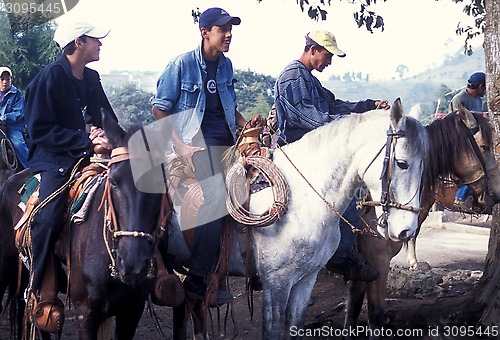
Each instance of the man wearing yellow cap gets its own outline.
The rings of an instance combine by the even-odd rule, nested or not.
[[[337,45],[334,35],[327,31],[312,31],[306,35],[306,42],[304,50],[300,58],[291,62],[281,73],[278,77],[275,86],[275,103],[277,119],[282,138],[288,143],[298,140],[306,133],[339,118],[339,116],[354,113],[362,113],[377,108],[388,109],[389,107],[385,101],[368,99],[363,101],[353,102],[336,99],[334,94],[322,86],[319,80],[311,74],[313,70],[321,72],[331,64],[333,56],[345,57],[346,55]],[[329,262],[329,269],[344,275],[344,280],[374,281],[378,276],[378,272],[366,263],[362,257],[355,249],[356,234],[351,231],[351,227],[341,219],[340,227],[341,231],[341,240],[338,248],[334,256]],[[354,225],[359,224],[359,218],[355,206],[355,199],[353,198],[343,216]]]

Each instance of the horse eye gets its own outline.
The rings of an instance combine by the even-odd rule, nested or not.
[[[398,167],[404,170],[408,169],[409,167],[409,165],[407,161],[401,160],[396,160],[397,164]]]

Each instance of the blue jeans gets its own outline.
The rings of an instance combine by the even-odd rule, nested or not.
[[[227,213],[227,209],[225,204],[227,195],[225,186],[221,186],[214,187],[213,183],[207,183],[201,181],[213,176],[223,174],[221,161],[223,152],[228,147],[220,146],[207,146],[205,151],[196,152],[193,156],[193,161],[196,169],[195,176],[201,186],[203,194],[204,200],[198,211],[197,226],[195,229],[195,236],[189,262],[189,272],[194,275],[205,277],[212,269],[216,261],[219,252],[221,236],[225,222]]]
[[[64,218],[66,212],[69,189],[67,188],[62,192],[53,198],[42,208],[35,215],[31,225],[32,255],[32,263],[33,283],[31,287],[32,291],[38,294],[41,286],[47,260],[52,253],[55,243],[59,237],[65,223]],[[41,174],[39,194],[39,201],[43,202],[47,197],[51,195],[69,179],[70,173],[63,175],[54,171],[42,171]]]
[[[340,221],[340,227],[341,237],[339,245],[336,251],[333,256],[334,262],[344,262],[352,252],[355,246],[356,241],[357,237],[357,233],[352,230],[351,226],[342,219]],[[343,217],[356,228],[359,228],[360,222],[359,213],[356,206],[357,195],[354,195],[345,211],[344,210]]]
[[[455,198],[460,201],[464,202],[468,196],[472,195],[473,193],[472,189],[466,185],[463,185],[457,190]]]
[[[12,143],[14,150],[19,161],[24,168],[28,168],[27,155],[28,157],[28,149],[26,144],[24,138],[22,130],[18,129],[14,127],[9,127],[7,130],[8,137]]]

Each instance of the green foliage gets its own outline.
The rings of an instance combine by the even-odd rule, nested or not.
[[[235,90],[237,97],[238,109],[243,116],[247,119],[256,114],[266,117],[274,102],[274,90],[275,78],[267,75],[259,74],[251,71],[235,70],[234,75],[237,80],[235,84]]]
[[[485,0],[452,0],[456,3],[461,3],[465,1],[467,3],[464,8],[464,12],[475,18],[475,27],[467,26],[463,28],[459,22],[456,31],[458,35],[466,35],[464,46],[464,53],[471,55],[473,51],[469,41],[484,32],[485,18]],[[354,19],[359,28],[364,26],[366,30],[373,34],[375,28],[384,31],[384,22],[383,17],[370,10],[371,6],[376,4],[378,0],[346,0],[350,3],[355,4],[359,4],[360,9],[352,14]],[[314,0],[321,5],[310,5],[309,0],[296,0],[296,2],[302,12],[306,12],[307,8],[307,15],[312,19],[317,21],[321,20],[325,20],[328,13],[324,8],[331,5],[332,0]],[[385,2],[388,0],[379,0],[379,2]],[[256,0],[260,3],[264,0]],[[194,10],[193,17],[195,17]]]
[[[467,0],[471,4],[464,5],[464,11],[467,15],[475,18],[474,23],[474,27],[468,26],[463,26],[459,23],[456,30],[456,35],[465,35],[464,50],[464,54],[471,55],[473,52],[472,47],[469,41],[477,36],[483,34],[484,30],[485,20],[485,0]],[[459,3],[463,2],[465,0],[454,0],[454,2]]]
[[[22,27],[32,27],[24,30],[13,30],[6,12],[0,6],[0,65],[10,67],[13,72],[13,83],[19,88],[24,91],[33,78],[43,67],[57,58],[59,52],[52,40],[54,29],[54,23],[42,23],[40,18],[36,16],[30,16],[31,22],[16,22],[15,25]]]
[[[119,120],[120,125],[125,128],[134,125],[146,125],[154,121],[154,118],[151,112],[151,105],[149,100],[153,94],[138,88],[136,84],[130,82],[122,86],[110,88],[107,92],[108,98]]]

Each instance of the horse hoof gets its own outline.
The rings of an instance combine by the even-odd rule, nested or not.
[[[64,305],[60,299],[56,298],[52,300],[47,300],[39,302],[34,301],[33,304],[32,314],[33,320],[38,329],[43,332],[50,333],[61,334],[62,332],[65,317],[64,310]]]

